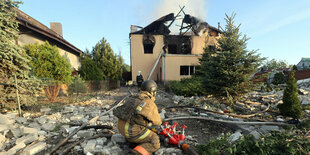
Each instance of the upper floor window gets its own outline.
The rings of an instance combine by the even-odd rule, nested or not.
[[[164,37],[164,41],[168,48],[168,54],[191,54],[191,37],[189,36],[170,35],[169,35]]]
[[[153,49],[155,45],[155,40],[154,36],[150,35],[144,35],[143,37],[143,41],[144,53],[147,54],[151,54],[153,53]]]

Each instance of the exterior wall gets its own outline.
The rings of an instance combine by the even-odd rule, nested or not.
[[[209,36],[208,30],[207,32],[200,36],[191,36],[192,48],[191,55],[185,54],[184,55],[180,54],[166,54],[165,57],[162,57],[154,71],[150,79],[157,81],[161,81],[165,79],[166,81],[173,80],[181,80],[181,78],[185,78],[189,76],[180,75],[180,66],[196,66],[200,64],[198,59],[203,53],[203,48],[207,45],[216,45],[216,40],[214,36]],[[143,34],[130,34],[131,54],[132,76],[132,81],[136,81],[136,76],[139,70],[141,72],[145,80],[146,80],[152,69],[164,45],[164,35],[153,35],[155,38],[155,45],[153,49],[153,54],[144,54],[143,41]]]
[[[216,45],[216,38],[219,38],[217,37],[210,36],[209,37],[208,32],[207,30],[203,35],[199,36],[193,36],[191,37],[192,41],[192,54],[203,54],[203,50],[206,44],[207,46],[210,45]]]
[[[180,66],[195,66],[199,65],[199,60],[197,59],[201,56],[193,55],[177,55],[167,54],[163,60],[165,64],[165,66],[167,67],[163,68],[163,74],[165,69],[166,76],[165,74],[166,81],[175,80],[180,80],[183,78],[192,77],[190,76],[180,75]],[[164,81],[164,74],[163,76],[162,74],[162,78]]]
[[[132,34],[131,37],[131,55],[132,75],[132,80],[136,82],[136,76],[139,70],[144,78],[144,80],[146,80],[152,69],[161,51],[164,44],[163,41],[163,36],[161,35],[154,35],[156,43],[153,49],[153,53],[151,54],[144,54],[143,41],[142,42],[143,36],[144,35],[138,34]],[[157,80],[157,76],[159,76],[160,68],[161,64],[158,64],[156,69],[154,71],[150,79],[153,80]]]
[[[45,39],[39,36],[38,36],[31,34],[21,34],[18,40],[18,44],[22,46],[24,46],[26,44],[31,44],[36,43],[43,44],[45,41]],[[79,69],[81,65],[79,60],[79,56],[77,56],[61,48],[56,45],[58,49],[61,56],[65,56],[65,57],[67,60],[75,70],[77,70]]]

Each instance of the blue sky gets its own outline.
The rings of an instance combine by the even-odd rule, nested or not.
[[[237,14],[235,24],[241,24],[240,30],[244,34],[251,38],[248,42],[248,49],[253,50],[257,49],[261,56],[271,59],[284,60],[291,64],[296,64],[300,61],[302,57],[310,57],[310,0],[298,0],[294,1],[290,0],[113,0],[31,0],[24,0],[20,7],[22,11],[49,27],[49,22],[58,22],[62,23],[63,29],[63,35],[65,39],[83,51],[87,49],[91,50],[94,45],[104,37],[110,44],[113,50],[117,54],[121,54],[127,64],[130,64],[130,50],[129,39],[130,25],[134,25],[145,26],[162,16],[172,12],[177,13],[179,10],[179,6],[185,6],[185,12],[202,19],[216,28],[219,21],[223,27],[225,24],[225,12],[230,16],[233,11]]]

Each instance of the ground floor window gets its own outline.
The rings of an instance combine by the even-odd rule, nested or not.
[[[180,75],[193,75],[195,72],[195,66],[180,66]]]

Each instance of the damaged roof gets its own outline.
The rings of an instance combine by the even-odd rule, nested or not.
[[[17,19],[19,26],[23,26],[29,29],[46,37],[47,37],[52,40],[67,48],[74,54],[78,56],[80,56],[81,53],[82,55],[82,51],[64,39],[61,35],[57,34],[57,33],[41,23],[25,13],[20,10],[16,8],[15,8],[17,15],[16,19]]]
[[[171,31],[170,32],[169,28],[178,16],[174,16],[174,13],[170,13],[156,20],[140,30],[135,32],[130,33],[133,34],[144,34],[163,35],[169,35]],[[200,35],[200,34],[205,32],[206,29],[210,29],[217,32],[221,32],[220,30],[214,27],[209,25],[208,23],[201,20],[195,17],[188,14],[184,14],[184,18],[182,20],[182,24],[180,30],[180,35],[186,34],[185,33],[189,30],[191,30],[194,34],[195,35]],[[171,21],[172,22],[168,25],[165,24],[169,21]],[[185,32],[182,32],[182,30],[185,30]]]

